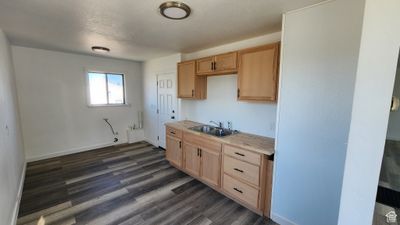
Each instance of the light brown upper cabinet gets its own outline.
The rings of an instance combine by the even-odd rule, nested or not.
[[[206,99],[206,77],[196,76],[195,72],[196,70],[196,61],[192,60],[193,61],[189,61],[178,63],[178,97],[188,99]]]
[[[237,62],[237,58],[238,56],[237,52],[229,52],[231,53],[222,54],[215,56],[215,59],[214,68],[217,72],[222,74],[231,73],[236,73],[238,68]]]
[[[209,57],[203,58],[196,60],[196,75],[201,75],[199,76],[208,75],[220,75],[225,74],[236,73],[237,71],[237,52],[229,52],[231,53],[227,53]]]
[[[279,54],[280,42],[268,45],[242,50],[238,54],[238,62],[239,66],[238,73],[238,87],[237,94],[238,100],[263,101],[275,102],[277,98],[278,69],[279,63]]]
[[[205,58],[204,58],[196,60],[196,74],[199,75],[208,75],[213,73],[214,71],[214,57],[207,57]]]

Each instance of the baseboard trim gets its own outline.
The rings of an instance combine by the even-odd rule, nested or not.
[[[278,214],[271,212],[271,219],[275,222],[281,225],[297,225],[297,224],[290,220],[286,218],[281,216]]]
[[[76,148],[65,150],[60,151],[48,154],[43,155],[35,156],[28,157],[26,161],[29,162],[31,162],[46,159],[61,156],[77,153],[95,149],[97,148],[101,148],[111,146],[116,144],[116,143],[110,142],[106,143],[103,143],[90,146],[88,146]],[[119,144],[124,144],[122,143],[118,143]]]
[[[18,223],[17,222],[19,210],[20,203],[22,195],[23,188],[25,177],[27,163],[28,162],[24,161],[24,164],[22,172],[19,183],[18,192],[17,191],[16,201],[13,212],[12,223],[10,224],[14,225]]]
[[[145,141],[155,146],[158,146],[158,143],[154,142],[151,140],[147,138],[144,138],[144,142]]]

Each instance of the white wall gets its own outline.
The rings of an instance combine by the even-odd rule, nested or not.
[[[387,139],[392,140],[400,141],[400,111],[393,111],[395,112],[390,112],[388,128],[387,133]],[[393,93],[393,96],[400,98],[400,61],[399,59],[398,65]]]
[[[17,101],[15,81],[10,46],[6,37],[2,30],[0,30],[0,210],[0,224],[5,225],[13,224],[17,215],[19,198],[18,194],[22,186],[25,162],[19,118],[19,114],[17,106]]]
[[[286,13],[284,17],[282,45],[281,72],[276,143],[272,211],[272,218],[281,224],[328,225],[337,224],[344,167],[351,114],[351,110],[361,33],[364,0],[336,0]],[[354,222],[349,224],[367,224]]]
[[[266,103],[256,103],[237,101],[236,95],[237,93],[237,75],[226,75],[222,76],[207,77],[207,99],[199,101],[187,100],[181,100],[182,114],[182,118],[204,123],[208,124],[210,120],[217,121],[222,121],[227,127],[227,121],[232,121],[233,125],[233,128],[241,131],[270,137],[274,137],[276,114],[276,104]]]
[[[340,208],[339,225],[356,224],[371,224],[373,216],[376,194],[384,149],[391,99],[394,83],[400,44],[400,0],[387,0],[383,2],[379,0],[366,0],[365,11],[360,51],[352,111],[352,117],[348,142]]]
[[[175,54],[168,56],[154,59],[150,60],[144,62],[143,69],[143,96],[144,118],[144,125],[145,139],[154,145],[158,146],[157,136],[158,132],[157,109],[157,75],[165,73],[172,73],[177,74],[177,63],[181,61],[181,54]],[[178,108],[178,117],[179,119],[180,112],[179,105]]]
[[[21,116],[22,127],[24,138],[25,150],[28,160],[37,159],[90,149],[100,146],[108,145],[113,142],[113,136],[109,128],[102,119],[107,117],[119,134],[120,144],[127,141],[126,129],[135,122],[137,123],[138,111],[142,110],[142,89],[141,62],[128,61],[66,53],[29,48],[13,46],[12,50],[15,67],[17,86]],[[86,75],[84,69],[117,72],[125,73],[126,91],[126,99],[130,107],[87,107]]]
[[[232,121],[234,129],[269,137],[275,137],[276,104],[272,103],[258,103],[237,101],[236,97],[237,89],[237,75],[226,75],[222,76],[207,77],[207,100],[181,100],[181,119],[188,119],[200,122],[207,123],[211,120],[224,122],[226,126],[228,121]],[[212,55],[266,44],[280,41],[281,37],[281,33],[277,32],[271,34],[249,39],[195,52],[182,55],[183,60],[189,60]]]

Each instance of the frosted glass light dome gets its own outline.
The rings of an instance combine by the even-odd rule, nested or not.
[[[178,20],[186,18],[190,15],[191,10],[189,6],[181,2],[171,1],[170,1],[162,3],[159,8],[162,15],[167,18],[172,19]]]

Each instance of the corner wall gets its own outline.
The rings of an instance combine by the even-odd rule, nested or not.
[[[113,140],[114,136],[102,118],[108,118],[118,135],[119,143],[127,142],[127,128],[134,123],[138,124],[138,111],[142,111],[142,63],[133,61],[121,60],[44,50],[24,47],[12,46],[12,50],[15,68],[17,86],[21,116],[21,121],[24,138],[26,157],[30,161],[83,151],[114,144]],[[126,94],[126,99],[129,106],[113,107],[87,107],[87,91],[86,70],[93,70],[109,72],[120,72],[125,74]]]
[[[383,2],[379,0],[366,0],[360,51],[352,111],[351,123],[347,151],[340,208],[339,225],[358,224],[372,224],[376,196],[383,155],[391,101],[400,47],[400,0],[387,0]]]
[[[150,60],[144,62],[143,69],[143,97],[144,117],[143,115],[145,138],[146,140],[156,146],[158,146],[158,142],[157,137],[158,133],[157,96],[157,75],[165,73],[172,73],[177,74],[177,63],[181,61],[181,54],[175,54],[168,56],[154,59]],[[180,117],[180,108],[178,104],[178,120]]]
[[[24,156],[22,139],[17,102],[17,97],[14,73],[10,45],[5,35],[1,29],[0,31],[0,210],[0,224],[9,225],[15,223],[18,211],[20,196],[22,189],[25,164],[25,156]]]
[[[280,84],[278,115],[272,208],[272,218],[282,225],[288,224],[311,225],[336,225],[338,221],[341,191],[348,136],[351,119],[351,111],[361,35],[364,4],[364,0],[338,0],[325,2],[313,6],[289,12],[284,15]],[[365,223],[347,223],[351,224],[367,224]]]

